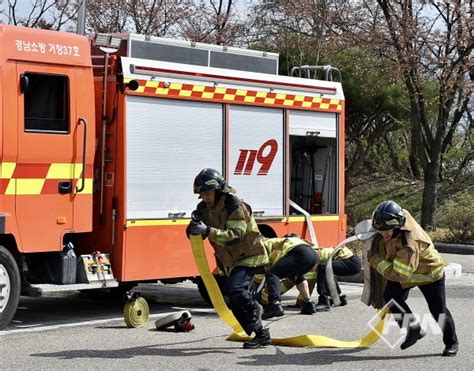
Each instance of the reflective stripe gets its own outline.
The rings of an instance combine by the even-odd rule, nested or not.
[[[428,248],[425,249],[420,255],[420,257],[425,258],[429,256],[433,253],[435,249],[433,245],[429,245]]]
[[[382,275],[384,275],[384,273],[392,264],[388,261],[384,259],[377,264],[376,270]]]
[[[424,283],[431,282],[441,277],[444,271],[444,266],[442,265],[434,270],[429,274],[412,274],[409,279],[408,283]]]
[[[405,276],[410,276],[415,270],[415,268],[402,263],[399,260],[395,259],[393,261],[393,270]]]
[[[233,229],[237,229],[241,230],[245,232],[247,228],[247,222],[244,220],[227,220],[227,222],[226,223],[229,228]]]
[[[60,179],[64,178],[66,179],[70,178],[77,179],[79,178],[82,172],[82,164],[60,163],[52,163],[49,168],[46,177],[48,179]]]
[[[137,80],[140,86],[134,91],[127,90],[127,93],[131,95],[163,96],[172,97],[194,97],[198,99],[222,102],[249,103],[269,105],[273,105],[279,107],[304,107],[309,109],[337,111],[341,112],[343,107],[342,100],[333,98],[314,97],[310,95],[299,95],[252,90],[238,89],[228,87],[218,87],[188,84],[176,82],[166,83],[164,81],[148,80]],[[123,80],[127,82],[131,80],[129,77]]]
[[[211,228],[214,235],[213,238],[214,243],[221,245],[225,245],[232,242],[229,238],[230,230],[222,230],[215,228]],[[241,238],[245,235],[247,227],[247,222],[244,220],[227,220],[227,227],[230,229],[236,229],[240,231],[242,235]]]
[[[16,163],[6,162],[2,162],[4,163],[0,163],[0,178],[3,179],[11,179],[16,166]]]
[[[16,194],[21,195],[36,195],[41,194],[41,191],[45,182],[45,179],[16,179]]]
[[[255,267],[265,265],[267,264],[269,260],[267,255],[255,255],[243,259],[237,262],[236,266],[246,266]]]
[[[313,279],[316,280],[317,278],[317,272],[310,272],[312,271],[308,272],[304,274],[304,278],[307,280]]]
[[[333,248],[322,248],[317,250],[318,256],[318,263],[320,263],[327,262],[329,258],[334,250]]]
[[[253,279],[255,283],[259,283],[263,280],[264,276],[264,274],[256,274]]]

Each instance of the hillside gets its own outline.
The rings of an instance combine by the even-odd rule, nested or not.
[[[353,188],[349,191],[346,201],[346,212],[348,216],[348,225],[349,231],[360,221],[371,217],[372,212],[378,203],[388,199],[392,199],[408,210],[418,221],[420,220],[423,186],[423,182],[397,177],[382,176],[374,177],[361,176],[353,179]],[[460,243],[461,244],[474,243],[474,215],[472,209],[474,205],[474,184],[466,180],[455,183],[446,181],[439,184],[439,197],[434,229],[429,232],[434,240],[438,242]]]

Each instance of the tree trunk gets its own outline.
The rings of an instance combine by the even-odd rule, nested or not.
[[[419,140],[419,125],[416,125],[414,120],[417,120],[412,117],[411,133],[410,142],[410,149],[409,158],[410,168],[414,178],[419,179],[421,175],[420,168],[419,170],[418,154],[417,156],[421,144]]]
[[[426,167],[425,171],[423,196],[422,205],[421,226],[424,228],[434,228],[434,215],[436,208],[437,204],[438,190],[438,177],[440,166],[440,161],[435,161],[429,163]]]

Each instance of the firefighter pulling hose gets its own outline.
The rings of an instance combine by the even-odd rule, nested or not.
[[[233,329],[234,332],[228,336],[227,340],[232,341],[248,342],[251,338],[246,335],[242,327],[236,318],[228,308],[224,300],[213,275],[210,271],[204,249],[202,236],[190,234],[190,238],[193,255],[200,274],[205,284],[214,307],[217,313],[222,320]],[[288,338],[275,338],[271,339],[271,343],[275,345],[283,345],[305,347],[323,347],[346,348],[368,347],[377,342],[383,330],[385,320],[383,319],[385,312],[380,310],[378,313],[380,320],[372,331],[359,340],[353,341],[342,341],[324,336],[307,334]]]

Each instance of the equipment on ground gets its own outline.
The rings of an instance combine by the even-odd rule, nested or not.
[[[179,332],[187,332],[191,331],[195,328],[191,321],[192,316],[190,312],[186,310],[170,314],[160,318],[155,321],[155,325],[157,330],[163,330],[167,329],[172,326],[174,327],[174,331]]]
[[[135,328],[144,327],[148,323],[149,313],[149,307],[147,301],[141,296],[139,292],[128,292],[126,295],[128,300],[124,308],[124,319],[127,327],[131,328]]]

